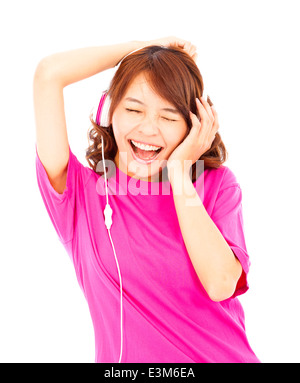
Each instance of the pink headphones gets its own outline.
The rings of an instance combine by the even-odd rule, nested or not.
[[[97,125],[105,127],[108,127],[109,125],[108,115],[111,102],[110,97],[108,96],[106,91],[104,91],[101,96],[99,103],[97,103],[98,107],[94,108],[93,115],[93,120]]]

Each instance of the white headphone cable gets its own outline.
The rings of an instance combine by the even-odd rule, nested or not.
[[[108,202],[107,180],[106,175],[106,170],[104,154],[104,149],[103,136],[101,136],[102,144],[102,155],[104,170],[105,181],[106,197],[106,206],[104,210],[105,220],[105,224],[107,228],[110,239],[114,254],[119,276],[120,286],[120,331],[121,337],[120,354],[118,363],[121,363],[123,348],[123,309],[122,284],[122,280],[119,266],[115,250],[110,231],[110,228],[112,224],[112,212],[113,212]]]

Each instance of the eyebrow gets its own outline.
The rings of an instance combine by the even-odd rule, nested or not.
[[[163,108],[160,110],[165,111],[178,115],[180,114],[178,110],[177,109],[169,108]],[[142,105],[146,105],[143,102],[137,99],[130,97],[128,97],[124,100],[126,100],[138,103]]]

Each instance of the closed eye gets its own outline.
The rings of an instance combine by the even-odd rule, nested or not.
[[[126,108],[127,111],[132,112],[140,113],[140,111],[136,110],[131,110],[133,109]]]
[[[140,113],[142,112],[138,110],[134,110],[132,109],[126,108],[127,111],[130,112]],[[178,120],[169,119],[165,117],[162,117],[163,119],[170,122],[174,122]]]

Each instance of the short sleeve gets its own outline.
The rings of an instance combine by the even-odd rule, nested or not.
[[[247,275],[249,271],[250,263],[245,241],[242,208],[242,192],[239,184],[235,182],[235,183],[220,190],[213,210],[212,217],[211,217],[235,255],[240,262],[243,270],[241,276],[237,282],[236,289],[232,297],[245,293],[249,287],[247,279]]]
[[[58,193],[53,187],[50,182],[46,171],[38,155],[37,148],[36,149],[36,172],[38,185],[41,195],[49,216],[61,242],[64,244],[72,240],[76,223],[76,218],[75,214],[78,203],[80,189],[82,185],[81,168],[83,166],[77,159],[69,147],[69,158],[67,172],[67,177],[65,190],[62,194]]]

